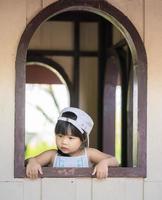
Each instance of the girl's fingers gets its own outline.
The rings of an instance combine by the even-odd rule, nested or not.
[[[99,179],[107,178],[108,176],[108,170],[103,171],[99,171],[95,168],[97,167],[95,167],[92,173],[92,175],[95,175],[96,173],[96,177]]]
[[[96,167],[95,167],[92,173],[92,175],[95,175],[96,173]]]
[[[104,171],[100,171],[96,173],[96,176],[98,179],[102,179],[107,178],[108,174],[108,173]]]
[[[38,170],[41,175],[43,174],[43,173],[41,166]]]
[[[27,169],[27,174],[26,172],[27,176],[28,177],[30,178],[30,170]]]
[[[27,177],[31,178],[29,179],[34,179],[38,178],[38,170],[36,169],[32,170],[28,170],[27,173]]]

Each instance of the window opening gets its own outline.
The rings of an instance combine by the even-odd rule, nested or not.
[[[119,163],[121,164],[121,147],[122,149],[121,144],[121,125],[122,127],[121,120],[122,122],[121,115],[121,99],[122,101],[121,94],[121,87],[122,86],[118,85],[116,87],[116,92],[115,97],[116,95],[115,104],[115,109],[116,107],[115,114],[115,139],[116,137],[115,144],[115,155]]]
[[[70,105],[69,92],[65,82],[61,76],[59,75],[57,71],[52,70],[51,71],[49,65],[47,69],[42,63],[28,63],[26,73],[26,86],[25,90],[26,95],[25,102],[25,144],[26,148],[25,153],[25,159],[35,156],[47,150],[52,149],[56,149],[54,130],[55,125],[60,112],[64,107],[68,107]]]
[[[40,50],[38,45],[33,49],[28,50],[28,56],[43,57],[60,60],[61,57],[72,58],[69,78],[71,86],[70,89],[70,105],[80,105],[81,108],[89,108],[88,104],[83,105],[84,99],[77,88],[81,88],[80,75],[81,64],[82,62],[80,58],[92,58],[97,59],[98,66],[96,71],[97,95],[97,108],[95,117],[97,124],[96,130],[98,134],[93,144],[106,151],[112,151],[114,155],[117,155],[123,168],[111,169],[109,171],[110,176],[145,176],[146,172],[146,121],[146,58],[145,50],[140,37],[131,22],[119,11],[105,1],[85,1],[85,6],[82,1],[73,2],[74,7],[69,6],[69,1],[61,1],[54,3],[40,12],[41,19],[37,16],[27,27],[21,39],[18,50],[16,64],[16,95],[16,102],[15,139],[15,143],[20,145],[15,145],[15,177],[24,177],[24,149],[23,145],[24,135],[24,122],[25,117],[24,108],[25,97],[24,76],[24,65],[25,57],[28,45],[33,33],[39,27],[41,23],[50,22],[54,20],[70,22],[70,34],[65,36],[70,36],[70,42],[68,48],[55,49],[49,41],[44,43],[53,48],[49,49],[45,47]],[[106,62],[110,59],[113,64],[113,57],[109,57],[107,53],[108,48],[114,51],[118,58],[120,65],[115,66],[118,71],[112,72],[115,76],[113,84],[113,93],[114,97],[109,104],[107,99],[103,105],[105,70]],[[80,23],[83,19],[87,22],[98,22],[98,42],[97,49],[93,51],[84,49],[87,45],[80,45]],[[84,170],[74,169],[71,172],[70,169],[61,174],[62,177],[81,176],[90,176],[89,169]],[[112,129],[104,130],[104,125],[108,122],[102,113],[106,110],[106,105],[110,109],[113,104],[113,116],[111,125]],[[60,177],[56,169],[44,168],[44,174],[46,178],[51,176]],[[121,33],[120,41],[114,42],[116,39],[114,31]],[[121,118],[121,125],[117,123],[118,118]],[[109,139],[113,139],[113,143],[111,143]],[[117,129],[121,130],[119,135]],[[104,147],[104,140],[107,144]],[[49,32],[52,36],[54,32]],[[108,70],[112,69],[108,65]],[[116,105],[121,103],[121,107]],[[120,82],[118,79],[120,73]],[[110,85],[113,83],[110,80]],[[91,112],[94,112],[93,107]],[[109,92],[110,87],[107,88]],[[117,99],[121,101],[118,103]],[[120,144],[118,141],[120,137]]]

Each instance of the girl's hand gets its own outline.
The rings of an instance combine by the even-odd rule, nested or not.
[[[92,148],[87,148],[87,152],[89,160],[93,163],[96,164],[96,165],[93,171],[92,175],[95,175],[96,173],[96,177],[99,179],[107,178],[108,174],[108,170],[109,166],[113,166],[114,167],[119,165],[118,162],[115,157],[112,156],[108,154],[102,152],[96,149]]]
[[[42,175],[43,174],[41,166],[36,160],[35,158],[30,158],[32,159],[29,159],[26,169],[26,173],[27,177],[31,179],[35,179],[39,177],[39,173]]]
[[[100,161],[95,167],[93,171],[92,175],[95,175],[96,173],[96,177],[99,179],[107,178],[108,174],[108,168],[109,164],[108,166],[108,160],[106,159],[104,159]]]

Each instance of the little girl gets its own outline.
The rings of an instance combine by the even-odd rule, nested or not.
[[[41,167],[48,164],[52,164],[54,168],[55,167],[75,167],[79,168],[88,167],[86,168],[94,166],[93,175],[95,174],[97,178],[101,179],[108,177],[108,166],[118,166],[118,162],[113,156],[103,153],[98,150],[93,148],[89,148],[89,135],[93,127],[93,121],[89,115],[80,109],[72,107],[69,107],[62,110],[58,119],[55,129],[56,138],[56,142],[58,150],[50,150],[43,153],[35,157],[29,159],[27,164],[26,171],[26,176],[32,179],[38,178],[39,173],[44,174]]]

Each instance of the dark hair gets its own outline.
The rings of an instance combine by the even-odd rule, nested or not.
[[[87,146],[88,146],[87,138],[87,134],[85,132],[83,133],[80,132],[74,125],[69,122],[60,120],[59,119],[55,127],[55,133],[56,135],[62,133],[60,134],[67,135],[68,135],[69,128],[73,137],[74,136],[79,137],[82,142],[81,148],[83,148]],[[66,117],[71,119],[76,120],[77,118],[76,114],[75,114],[72,112],[66,112],[62,114],[62,117]]]

